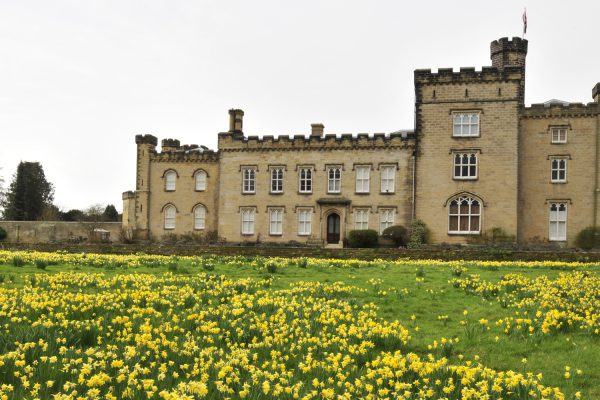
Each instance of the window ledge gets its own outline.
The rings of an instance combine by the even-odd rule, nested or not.
[[[283,191],[280,191],[276,192],[269,192],[270,195],[283,195],[284,193]]]
[[[460,232],[454,231],[449,231],[448,234],[449,235],[457,236],[462,235],[469,235],[467,236],[479,235],[482,233],[480,232],[461,231]]]
[[[298,191],[297,194],[300,195],[312,195],[313,193],[312,191],[308,192],[309,191]]]
[[[207,190],[203,189],[195,189],[195,192],[204,192]]]
[[[255,192],[241,192],[242,195],[254,195],[257,193]]]
[[[453,177],[453,180],[458,181],[477,181],[478,179],[478,177]]]
[[[479,138],[482,136],[480,135],[453,135],[451,136],[452,138],[463,139],[475,138]]]
[[[165,189],[165,192],[175,192],[175,190],[173,189],[171,190]]]
[[[194,228],[194,231],[202,231],[206,229],[207,228]]]
[[[368,195],[371,193],[369,192],[355,192],[355,195]]]
[[[252,233],[241,233],[242,236],[253,236],[256,234]]]
[[[395,191],[387,191],[385,192],[381,192],[378,194],[383,195],[394,195],[395,193]]]
[[[564,184],[569,183],[565,180],[566,181],[552,181],[551,179],[550,184]]]
[[[280,237],[284,235],[281,233],[269,233],[269,237],[270,236]]]

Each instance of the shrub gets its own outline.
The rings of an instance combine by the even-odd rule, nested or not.
[[[421,220],[414,220],[411,225],[411,229],[410,240],[408,244],[408,248],[420,248],[423,244],[427,244],[429,241],[430,232],[425,223]]]
[[[277,273],[278,266],[276,262],[274,261],[268,261],[266,264],[266,268],[269,273],[273,274]]]
[[[45,270],[48,264],[43,260],[39,260],[39,259],[35,261],[36,268],[38,269]]]
[[[516,239],[515,235],[511,235],[506,232],[503,228],[499,227],[492,227],[492,228],[484,232],[480,235],[472,236],[467,241],[472,244],[487,244],[510,243],[515,243]]]
[[[600,248],[600,227],[596,226],[596,227],[592,226],[585,228],[578,233],[575,239],[576,246],[585,250],[589,250],[595,248]]]
[[[1,227],[0,228],[0,241],[5,240],[7,236],[7,232]]]
[[[374,230],[368,229],[366,230],[351,230],[348,235],[347,240],[348,246],[354,248],[370,248],[377,247],[378,239],[378,233]]]
[[[395,225],[387,228],[383,231],[382,236],[384,238],[393,241],[396,246],[404,246],[408,243],[409,237],[408,230],[403,226],[399,225]]]
[[[20,257],[16,256],[14,258],[13,256],[12,262],[15,267],[23,267],[26,263],[24,259]]]

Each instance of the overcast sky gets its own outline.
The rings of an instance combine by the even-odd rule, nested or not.
[[[8,185],[19,161],[41,161],[48,180],[55,184],[55,203],[64,210],[112,203],[121,211],[121,192],[135,189],[135,134],[152,134],[160,138],[178,138],[184,144],[202,144],[215,149],[218,132],[228,130],[228,108],[241,108],[245,111],[244,130],[247,135],[308,134],[312,122],[323,122],[326,133],[388,132],[413,127],[414,98],[413,69],[489,65],[489,42],[504,36],[522,36],[522,12],[527,6],[529,51],[527,59],[526,104],[554,99],[590,103],[592,87],[600,80],[599,24],[600,1],[441,1],[403,2],[398,0],[208,1],[54,1],[0,0],[0,174]]]

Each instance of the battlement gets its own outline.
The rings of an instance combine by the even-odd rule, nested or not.
[[[184,145],[178,151],[156,152],[152,153],[150,159],[155,162],[218,162],[219,158],[219,154],[215,151],[199,147],[196,145]]]
[[[477,71],[474,67],[462,67],[457,73],[451,68],[440,68],[437,73],[433,73],[430,69],[416,69],[414,72],[415,84],[451,84],[476,83],[495,82],[501,80],[521,80],[524,76],[524,72],[522,68],[518,67],[508,67],[501,69],[486,66],[481,69],[481,71]]]
[[[323,136],[312,135],[308,136],[302,135],[285,135],[275,136],[271,135],[257,136],[234,136],[227,133],[219,133],[219,151],[242,151],[246,150],[255,151],[288,151],[311,150],[327,150],[382,147],[404,147],[408,148],[414,144],[414,132],[407,130],[395,132],[389,134],[381,133],[376,133],[370,136],[368,133],[348,134],[341,134],[340,136],[333,134],[327,134]]]
[[[136,144],[149,144],[155,147],[158,143],[158,139],[154,136],[149,134],[145,135],[137,135],[135,136],[135,140]]]
[[[568,117],[593,117],[600,114],[600,105],[597,103],[590,103],[586,104],[580,103],[541,103],[539,104],[533,104],[529,107],[524,108],[521,115],[524,118],[545,118]]]
[[[504,37],[491,42],[490,48],[492,57],[497,54],[509,51],[522,53],[526,54],[528,50],[528,41],[519,37],[513,37],[512,40],[507,37]]]
[[[176,150],[180,148],[180,141],[176,139],[173,139],[169,138],[167,139],[163,139],[161,142],[161,148],[163,152],[166,151],[172,151]]]

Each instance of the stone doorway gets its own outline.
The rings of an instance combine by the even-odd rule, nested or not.
[[[327,244],[338,244],[340,241],[340,218],[339,214],[335,213],[331,213],[327,218]]]

